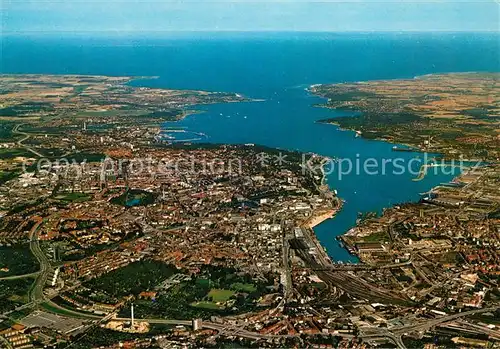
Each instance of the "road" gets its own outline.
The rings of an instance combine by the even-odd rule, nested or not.
[[[92,320],[98,320],[102,318],[101,316],[94,315],[62,307],[56,303],[52,302],[49,298],[46,297],[43,291],[49,275],[53,270],[50,261],[40,248],[38,236],[40,226],[42,222],[41,220],[32,227],[29,237],[30,239],[30,250],[37,259],[40,265],[40,271],[36,274],[36,278],[29,292],[29,296],[30,304],[35,305],[39,304],[43,302],[52,308],[59,310],[62,314],[66,314],[70,316]]]
[[[214,330],[224,334],[242,337],[250,339],[258,340],[263,339],[271,339],[293,337],[298,335],[276,335],[262,334],[255,332],[245,330],[241,327],[234,326],[226,324],[222,324],[204,321],[200,324],[202,328]],[[143,321],[147,322],[151,324],[163,324],[176,325],[191,326],[192,322],[189,320],[159,319],[140,319],[134,318],[135,321]],[[116,318],[116,320],[121,321],[131,321],[131,318]],[[354,336],[347,334],[337,334],[340,336],[348,338],[352,338]]]
[[[386,333],[368,334],[361,334],[358,336],[364,340],[364,341],[377,340],[381,340],[388,339],[392,341],[399,349],[406,349],[406,347],[403,342],[401,336],[398,336],[393,334],[389,332],[384,332]]]
[[[40,225],[43,223],[40,219],[33,227],[30,232],[29,238],[30,240],[30,249],[33,254],[38,261],[40,265],[40,270],[29,292],[29,298],[30,302],[38,302],[44,300],[45,298],[43,291],[45,284],[47,280],[48,276],[52,270],[49,259],[47,257],[43,252],[40,247],[38,236]]]
[[[38,236],[39,228],[42,222],[41,220],[35,225],[30,232],[30,249],[40,263],[40,271],[30,291],[29,296],[30,301],[34,304],[44,302],[54,308],[61,310],[65,315],[92,320],[97,320],[102,321],[104,317],[80,312],[62,307],[46,298],[43,291],[48,276],[52,270],[49,259],[47,257],[40,248]],[[191,321],[187,320],[152,319],[137,319],[137,321],[146,321],[150,323],[181,325],[191,326]],[[239,328],[237,330],[238,336],[253,339],[267,338],[270,336],[265,336],[258,333],[243,330]],[[212,322],[203,322],[202,327],[210,329],[228,332],[227,325],[211,323]],[[236,331],[236,329],[231,329],[230,332]],[[123,320],[130,321],[130,319],[118,319]]]
[[[500,309],[500,306],[491,307],[478,309],[457,313],[452,314],[429,320],[424,322],[420,322],[415,324],[396,327],[391,329],[391,332],[399,334],[409,333],[418,330],[424,330],[439,324],[453,320],[459,318],[481,313],[487,312],[491,312]]]
[[[450,280],[460,276],[464,271],[460,271],[452,275],[445,279],[442,279],[441,281],[434,284],[431,284],[432,286],[428,288],[422,290],[418,292],[418,297],[421,299],[431,293],[438,288],[443,286],[444,285]]]
[[[283,270],[285,274],[284,297],[285,302],[292,294],[292,283],[291,270],[289,260],[289,252],[290,248],[289,243],[287,237],[286,230],[284,229],[284,225],[282,222],[283,235],[282,236],[283,241],[282,254],[282,258]]]
[[[224,332],[229,334],[233,333],[238,336],[250,339],[264,339],[284,337],[284,336],[265,335],[255,332],[248,331],[241,328],[234,328],[225,324],[221,324],[203,321],[205,322],[200,323],[202,328],[215,330],[220,332]],[[161,319],[139,319],[135,318],[134,321],[141,322],[147,322],[151,324],[161,324],[176,325],[191,326],[192,322],[189,320]],[[131,318],[116,318],[117,321],[131,321]]]
[[[468,316],[480,313],[496,311],[496,310],[500,309],[500,305],[495,307],[491,307],[456,313],[425,321],[417,322],[413,324],[394,327],[390,329],[375,327],[361,328],[359,337],[365,340],[387,338],[394,342],[400,349],[406,348],[401,338],[401,336],[416,331],[423,331],[434,326],[459,318]]]
[[[12,133],[17,134],[24,136],[23,138],[18,141],[17,142],[18,145],[24,148],[39,157],[44,157],[43,155],[33,149],[28,146],[27,146],[22,143],[31,137],[31,135],[25,132],[19,131],[19,127],[23,125],[24,124],[18,124],[13,128]]]
[[[17,275],[2,277],[0,277],[0,281],[9,280],[13,280],[25,278],[35,277],[41,272],[37,271],[39,272],[36,272],[28,274]]]
[[[459,320],[457,321],[452,323],[462,327],[463,328],[471,329],[475,331],[481,332],[486,334],[491,338],[500,341],[500,330],[496,330],[488,327],[467,322],[463,320]]]
[[[9,349],[13,348],[13,347],[7,339],[2,336],[0,336],[0,343],[4,343],[0,346],[2,348],[6,347],[5,348]]]
[[[317,251],[318,255],[313,257],[308,250],[300,249],[294,250],[297,254],[304,262],[307,267],[315,271],[318,277],[324,281],[327,285],[334,286],[360,299],[367,299],[388,304],[409,305],[414,304],[406,296],[392,290],[381,288],[367,282],[360,277],[353,274],[347,271],[334,269],[326,253],[321,247],[317,247]],[[309,232],[307,239],[314,242],[315,238],[310,235],[309,230],[304,230],[304,233]]]
[[[318,271],[354,271],[373,270],[388,269],[400,267],[409,265],[413,262],[410,259],[409,261],[398,263],[394,263],[383,265],[376,266],[365,264],[333,264],[316,268],[313,268],[313,270]]]
[[[35,303],[45,302],[54,308],[63,310],[67,315],[91,320],[102,320],[104,317],[63,308],[47,299],[43,292],[44,287],[52,268],[49,260],[40,248],[38,236],[40,226],[42,222],[41,220],[35,224],[30,232],[30,249],[40,263],[40,270],[29,293],[30,302]],[[401,339],[402,335],[419,330],[425,330],[436,325],[458,318],[499,309],[498,307],[478,309],[465,312],[453,314],[409,325],[395,327],[389,330],[381,328],[368,328],[362,330],[360,337],[367,340],[381,338],[387,338],[394,342],[401,349],[405,347]],[[386,300],[403,301],[393,294],[389,294],[384,290],[375,288],[356,277],[346,272],[331,271],[319,271],[318,276],[330,283],[335,284],[349,292],[362,297],[384,298]],[[277,338],[281,336],[264,335],[239,328],[234,328],[225,324],[220,324],[209,322],[202,322],[202,327],[251,339],[262,339]],[[190,326],[192,321],[186,320],[158,319],[137,319],[137,321],[145,321],[152,323]],[[303,257],[306,262],[314,267],[320,267],[306,252]],[[283,262],[288,262],[286,257],[289,253],[284,253]],[[127,318],[119,318],[116,320],[131,321]]]

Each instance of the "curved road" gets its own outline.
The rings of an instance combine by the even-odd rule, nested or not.
[[[41,220],[35,224],[31,230],[29,235],[30,243],[30,249],[33,254],[38,261],[40,265],[40,270],[29,292],[29,300],[32,302],[37,302],[45,299],[45,297],[43,293],[43,289],[46,282],[49,274],[52,270],[50,263],[47,257],[40,248],[38,236],[38,231],[42,222]]]
[[[13,280],[25,278],[35,277],[40,273],[39,271],[28,274],[17,275],[2,277],[0,277],[0,281],[9,280]]]
[[[22,147],[39,157],[44,157],[43,155],[29,147],[23,144],[23,142],[31,137],[31,135],[25,132],[19,131],[19,127],[20,127],[24,124],[18,124],[13,128],[12,133],[17,134],[24,136],[25,137],[18,141],[17,140],[17,144]]]
[[[491,307],[456,313],[421,322],[417,322],[413,324],[395,327],[390,329],[378,328],[370,328],[360,329],[360,337],[364,339],[375,339],[388,338],[396,344],[398,348],[402,349],[406,348],[401,337],[406,334],[419,330],[425,330],[431,327],[459,318],[480,313],[495,311],[500,309],[500,305],[495,307]]]

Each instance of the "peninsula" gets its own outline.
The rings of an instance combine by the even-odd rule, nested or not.
[[[235,93],[231,93],[135,87],[130,84],[133,80],[141,80],[149,77],[120,77],[81,75],[53,75],[24,74],[20,75],[0,75],[0,121],[10,121],[20,118],[27,120],[42,118],[47,122],[50,117],[53,121],[49,125],[59,128],[77,120],[89,123],[106,124],[118,122],[153,123],[178,120],[185,115],[185,107],[197,104],[204,104],[247,101],[247,99]]]
[[[372,139],[381,139],[408,146],[412,149],[434,153],[440,153],[449,158],[456,158],[461,155],[468,159],[496,159],[500,157],[500,73],[471,73],[434,74],[416,77],[412,79],[383,80],[349,83],[314,85],[309,88],[312,93],[327,98],[325,107],[340,110],[344,110],[357,112],[356,116],[342,116],[319,121],[338,125],[342,128],[356,131],[364,137]]]

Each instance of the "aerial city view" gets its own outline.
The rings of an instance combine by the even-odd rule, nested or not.
[[[491,0],[326,1],[286,0],[278,1],[220,0],[216,1],[132,0],[2,0],[0,60],[0,348],[429,348],[500,348],[500,2]]]

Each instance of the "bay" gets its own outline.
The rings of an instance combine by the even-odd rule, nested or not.
[[[319,123],[315,121],[346,114],[313,106],[325,101],[307,93],[306,88],[312,84],[385,79],[412,78],[422,74],[473,71],[499,71],[499,34],[450,33],[441,34],[419,33],[342,33],[155,33],[139,35],[102,35],[91,38],[77,35],[60,37],[39,35],[27,36],[6,36],[2,38],[1,73],[92,74],[126,76],[158,76],[158,79],[137,81],[141,86],[234,92],[264,101],[198,106],[204,112],[191,115],[179,122],[164,124],[165,128],[182,127],[189,131],[204,135],[200,141],[218,143],[252,143],[285,149],[311,152],[331,157],[363,162],[370,157],[378,161],[400,158],[407,164],[413,159],[420,159],[422,154],[393,152],[392,144],[355,137],[354,132],[342,131],[335,126]],[[439,171],[430,174],[420,181],[413,181],[415,173],[393,174],[394,165],[388,164],[385,174],[356,173],[340,177],[338,170],[328,175],[328,183],[346,202],[341,212],[333,219],[327,221],[315,228],[316,234],[333,259],[339,261],[357,261],[334,239],[354,226],[359,212],[380,211],[396,203],[418,200],[419,194],[440,183],[448,181],[456,174]],[[415,164],[412,172],[418,171],[419,165]]]

